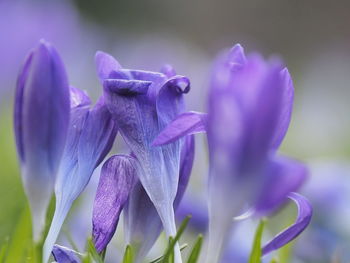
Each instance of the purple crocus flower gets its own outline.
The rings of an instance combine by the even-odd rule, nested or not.
[[[208,109],[208,115],[191,112],[180,115],[157,137],[153,144],[158,145],[169,143],[187,134],[207,131],[210,160],[209,183],[209,241],[206,262],[211,263],[219,261],[226,240],[232,223],[232,218],[240,214],[246,205],[253,207],[250,214],[261,216],[267,215],[276,210],[286,199],[289,194],[299,188],[306,176],[307,172],[305,166],[299,162],[285,157],[277,157],[276,152],[284,137],[288,128],[291,116],[294,90],[290,76],[287,69],[283,69],[280,62],[276,60],[266,61],[258,54],[252,54],[246,57],[241,46],[236,44],[229,53],[219,58],[215,65],[209,94]],[[302,198],[292,198],[302,208],[298,211],[302,213],[297,221],[297,227],[293,226],[283,235],[285,239],[276,238],[273,242],[275,248],[285,244],[295,238],[310,222],[312,211],[310,204]],[[299,218],[306,219],[299,222]]]
[[[115,119],[118,123],[120,132],[126,142],[140,163],[139,179],[158,212],[163,224],[167,236],[175,236],[176,229],[173,206],[178,187],[179,175],[181,141],[177,141],[171,144],[160,147],[155,147],[151,145],[153,141],[161,130],[165,128],[176,116],[184,111],[184,102],[183,94],[188,92],[190,88],[189,79],[183,76],[175,75],[174,69],[167,67],[161,73],[123,69],[114,58],[102,52],[97,52],[96,59],[99,76],[103,84],[108,108]],[[175,250],[176,262],[182,262],[178,244]]]
[[[14,116],[15,134],[18,154],[21,164],[21,171],[24,187],[30,203],[33,221],[33,229],[34,240],[38,241],[41,237],[42,229],[44,225],[47,206],[52,196],[55,178],[64,148],[69,124],[69,87],[65,69],[60,57],[54,47],[42,40],[36,48],[30,52],[20,72],[17,83],[15,102]]]
[[[98,101],[94,107],[90,109],[90,100],[85,93],[77,89],[71,88],[71,120],[66,145],[55,185],[56,204],[55,213],[44,246],[44,261],[46,262],[51,252],[51,250],[56,240],[62,225],[73,203],[85,188],[89,181],[94,170],[103,160],[110,150],[112,146],[117,133],[117,126],[106,107],[103,95]]]

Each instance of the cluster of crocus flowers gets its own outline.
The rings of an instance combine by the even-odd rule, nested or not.
[[[263,255],[281,247],[292,240],[304,230],[310,221],[312,210],[307,200],[295,192],[305,179],[307,172],[303,164],[297,161],[277,155],[277,150],[287,130],[291,116],[293,100],[293,85],[288,72],[279,61],[266,61],[257,54],[246,56],[238,44],[227,54],[219,57],[214,66],[208,104],[208,114],[185,111],[184,95],[190,91],[190,82],[188,78],[177,74],[171,66],[165,65],[159,72],[125,69],[111,56],[102,52],[95,54],[97,74],[104,91],[94,107],[86,93],[69,85],[63,64],[55,49],[43,40],[29,55],[18,78],[15,107],[15,129],[18,153],[21,163],[23,182],[32,209],[35,241],[40,239],[49,200],[54,192],[56,199],[55,213],[43,249],[43,261],[47,262],[52,252],[57,262],[79,262],[79,254],[66,248],[54,245],[64,221],[73,203],[83,191],[96,167],[101,164],[110,151],[118,131],[130,149],[129,155],[113,155],[103,163],[94,204],[92,237],[97,252],[103,255],[116,230],[121,213],[124,213],[126,243],[134,249],[136,262],[142,262],[163,229],[168,237],[176,236],[175,212],[183,196],[190,178],[194,157],[194,133],[207,132],[210,162],[209,181],[209,225],[208,252],[204,257],[207,263],[218,263],[234,218],[267,216],[276,210],[289,198],[297,203],[299,213],[296,222],[263,247]],[[182,263],[179,244],[174,246],[174,262]],[[251,208],[244,214],[246,206]]]

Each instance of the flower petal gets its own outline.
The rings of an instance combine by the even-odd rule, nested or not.
[[[295,239],[298,235],[302,233],[309,224],[311,220],[313,211],[311,205],[307,199],[301,195],[293,192],[288,195],[288,198],[295,202],[298,208],[298,215],[295,223],[277,235],[263,247],[262,252],[263,255],[267,255],[269,253],[282,247],[290,242]]]
[[[101,171],[100,179],[96,194],[93,211],[93,241],[98,252],[102,252],[107,246],[114,234],[118,223],[120,214],[129,196],[131,190],[135,183],[136,177],[136,160],[131,157],[124,155],[115,155],[108,159],[104,164]]]
[[[163,130],[160,133],[152,143],[153,146],[159,146],[171,143],[187,135],[205,132],[205,129],[207,114],[198,112],[186,112],[179,115]]]
[[[257,202],[255,206],[255,215],[263,216],[268,214],[274,211],[281,205],[282,205],[289,193],[297,191],[306,179],[307,177],[308,171],[304,164],[298,161],[285,157],[277,157],[272,161],[271,161],[265,175],[263,176],[264,180],[262,184],[261,190],[261,194],[258,195]]]
[[[121,68],[120,64],[118,62],[115,58],[110,55],[106,53],[101,51],[97,51],[95,57],[95,61],[97,73],[99,78],[102,83],[104,79],[110,78],[109,77],[112,72],[117,70]]]
[[[78,252],[75,251],[60,245],[55,245],[52,251],[52,254],[55,259],[56,262],[59,263],[80,263],[81,261],[78,255]]]
[[[288,129],[291,120],[291,116],[293,107],[294,93],[294,88],[293,84],[292,79],[287,68],[285,68],[280,72],[283,84],[281,88],[283,89],[283,93],[281,105],[280,114],[276,128],[275,135],[272,141],[272,146],[274,149],[278,149]]]

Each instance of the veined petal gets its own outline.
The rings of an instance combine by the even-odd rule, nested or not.
[[[55,259],[56,262],[59,263],[79,263],[81,262],[78,252],[75,251],[63,246],[57,245],[55,245],[52,251],[52,254]]]
[[[24,187],[30,203],[33,220],[33,234],[36,241],[40,238],[41,232],[45,219],[45,212],[53,191],[53,185],[65,143],[69,121],[69,85],[64,66],[56,50],[48,43],[41,41],[28,57],[19,75],[17,85],[15,107],[15,131],[18,153],[21,163],[22,176]]]
[[[257,202],[255,206],[255,215],[263,216],[275,211],[278,207],[284,203],[288,195],[292,192],[297,191],[306,179],[307,177],[308,171],[305,165],[298,161],[285,157],[275,157],[274,161],[271,161],[268,167],[265,175],[263,175],[264,183],[263,181],[261,189],[261,193],[262,194],[258,195]]]
[[[288,195],[288,198],[295,202],[298,208],[298,215],[295,223],[277,235],[269,242],[263,247],[262,252],[263,255],[267,255],[269,253],[282,247],[290,242],[295,239],[298,235],[302,233],[309,224],[311,220],[313,211],[312,207],[310,203],[306,198],[299,194],[293,192]]]
[[[206,122],[207,114],[198,112],[186,112],[179,115],[163,130],[160,133],[152,143],[153,146],[159,146],[171,143],[187,135],[205,132],[206,130]]]
[[[93,211],[93,241],[98,252],[102,252],[107,246],[114,234],[118,223],[120,214],[124,206],[128,199],[129,194],[135,183],[136,177],[136,160],[129,156],[121,155],[115,155],[108,159],[104,164],[101,171],[100,179],[96,194]]]
[[[117,70],[121,68],[120,64],[118,62],[115,58],[110,55],[106,53],[101,51],[97,51],[95,57],[95,61],[97,73],[99,78],[101,82],[109,77],[112,72]]]

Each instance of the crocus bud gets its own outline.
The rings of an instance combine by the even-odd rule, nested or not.
[[[48,204],[52,195],[55,178],[65,144],[69,122],[70,103],[69,92],[69,87],[65,69],[60,57],[54,47],[44,41],[40,41],[39,45],[29,54],[18,76],[17,87],[15,97],[14,120],[14,127],[18,154],[21,165],[21,173],[25,190],[30,203],[33,223],[33,235],[37,242],[40,238],[45,219],[45,215]]]

